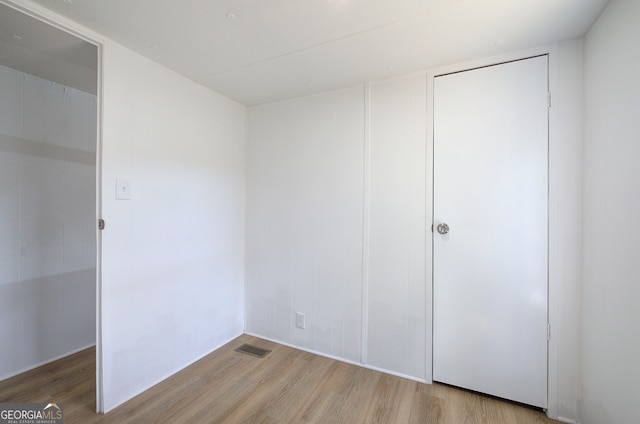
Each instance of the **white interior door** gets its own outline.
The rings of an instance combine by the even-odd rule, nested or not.
[[[436,77],[434,83],[434,235],[433,255],[434,299],[434,345],[433,370],[434,380],[540,407],[547,406],[547,304],[548,176],[548,62],[547,55],[528,59]],[[445,229],[440,224],[448,225],[449,233],[441,234]]]

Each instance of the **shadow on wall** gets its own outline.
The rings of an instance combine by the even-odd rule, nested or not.
[[[9,153],[22,154],[33,156],[37,156],[50,159],[94,166],[96,165],[96,156],[95,152],[63,146],[54,145],[46,143],[3,135],[0,139],[0,151]]]
[[[95,227],[96,167],[96,96],[8,68],[0,66],[0,179],[0,378],[5,378],[95,344],[96,282],[96,231]]]
[[[95,340],[95,320],[90,318],[95,317],[95,302],[87,302],[87,299],[95,298],[95,267],[61,274],[45,276],[0,284],[0,303],[2,311],[0,354],[0,380],[40,364],[92,345]]]

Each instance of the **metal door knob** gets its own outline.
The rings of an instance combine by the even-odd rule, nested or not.
[[[445,223],[440,223],[437,227],[437,231],[441,234],[447,234],[449,231],[449,226]]]

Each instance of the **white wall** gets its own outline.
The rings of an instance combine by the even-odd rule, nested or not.
[[[426,356],[426,298],[425,263],[426,259],[425,176],[425,75],[375,84],[370,88],[361,86],[314,96],[250,108],[247,162],[247,235],[246,326],[248,332],[323,354],[421,380],[425,380]],[[303,330],[295,327],[295,312],[306,313],[307,328]],[[365,118],[365,108],[369,108],[371,119]]]
[[[640,114],[640,50],[637,45],[640,38],[640,2],[633,0],[612,0],[585,38],[585,114],[583,264],[582,352],[581,358],[582,396],[580,408],[583,424],[617,423],[615,424],[640,423],[640,338],[637,333],[640,322],[640,220],[640,126],[639,122]]]
[[[360,86],[323,95],[249,108],[249,140],[247,157],[246,332],[351,361],[359,361],[361,352],[363,202],[364,166],[364,88]],[[306,329],[295,328],[295,312],[303,312],[306,318]]]
[[[551,129],[556,136],[550,147],[550,179],[552,183],[550,190],[550,224],[554,230],[550,238],[550,275],[555,278],[555,284],[550,285],[549,317],[552,337],[549,343],[549,415],[571,421],[578,419],[579,366],[581,291],[581,205],[583,98],[582,40],[571,40],[558,44],[557,67],[551,69],[551,73],[557,73],[557,86],[553,88],[550,113],[554,116]]]
[[[369,99],[370,110],[368,122],[369,132],[369,201],[365,206],[369,219],[367,243],[364,247],[368,254],[367,272],[365,281],[367,317],[366,363],[374,367],[423,380],[431,376],[431,367],[427,370],[427,361],[431,356],[430,344],[426,344],[427,327],[431,328],[431,300],[426,273],[427,260],[431,257],[431,248],[427,249],[426,109],[426,81],[425,74],[371,84]]]
[[[102,233],[102,330],[104,409],[108,411],[244,332],[244,171],[245,108],[106,39],[103,57],[102,215],[107,227]],[[130,179],[132,186],[132,200],[115,200],[116,178]]]
[[[357,363],[357,353],[346,354],[317,345],[315,334],[341,333],[346,327],[352,335],[362,331],[360,362],[366,366],[420,380],[431,380],[431,313],[430,263],[431,157],[428,140],[427,81],[424,74],[370,83],[365,91],[357,88],[250,108],[247,193],[247,271],[246,290],[247,330],[252,333]],[[576,40],[561,43],[554,49],[550,67],[552,86],[550,221],[553,233],[550,237],[550,272],[553,280],[549,312],[552,331],[549,365],[549,414],[567,420],[577,420],[580,293],[582,90],[582,42]],[[318,295],[323,287],[331,287],[337,277],[317,278],[317,268],[335,256],[354,270],[363,264],[361,276],[353,272],[349,300],[364,319],[347,321],[311,314],[312,327],[301,331],[294,327],[294,312],[330,311],[335,299]],[[340,241],[350,238],[348,255],[318,241],[339,229]],[[365,115],[322,116],[317,110],[338,110],[365,103]],[[338,203],[339,214],[333,209],[316,209],[318,204],[327,205],[327,199],[341,198],[347,188],[354,201]],[[357,235],[342,231],[346,221],[338,219],[347,207],[351,211],[350,230],[363,230],[361,243]],[[335,172],[334,161],[349,162],[352,173]],[[347,151],[347,146],[365,144],[363,149]],[[362,296],[357,294],[358,278],[362,278]],[[333,134],[332,143],[317,134]],[[473,62],[478,66],[489,64],[492,59]],[[342,151],[332,146],[338,140]],[[333,157],[324,153],[333,148]],[[364,134],[352,128],[365,128]],[[540,54],[540,48],[528,53]],[[364,181],[357,177],[364,171]]]
[[[0,379],[20,372],[95,344],[95,197],[96,97],[89,94],[4,67],[0,69]]]

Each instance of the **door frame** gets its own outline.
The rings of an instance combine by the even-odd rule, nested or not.
[[[101,234],[97,227],[98,219],[102,217],[102,127],[103,105],[103,57],[104,41],[103,37],[96,33],[41,6],[25,0],[0,0],[3,5],[14,9],[42,22],[96,46],[97,52],[96,122],[96,198],[95,225],[96,237],[96,269],[96,413],[104,413],[103,390],[102,341],[102,241]]]
[[[548,139],[549,145],[548,170],[549,174],[548,211],[548,322],[550,326],[550,338],[548,342],[548,363],[547,379],[548,407],[546,411],[549,417],[558,418],[559,389],[558,384],[559,325],[555,324],[559,322],[559,242],[560,238],[559,227],[559,186],[560,178],[558,170],[559,161],[558,124],[558,108],[553,108],[553,100],[549,112],[549,132]],[[558,43],[553,43],[528,49],[445,66],[427,70],[427,111],[426,172],[427,226],[433,225],[434,143],[434,78],[441,75],[494,65],[541,55],[548,55],[549,77],[549,90],[552,95],[558,92]],[[427,305],[431,305],[431,313],[426,316],[427,330],[427,357],[428,383],[433,383],[433,262],[433,247],[434,235],[433,231],[427,237],[427,267],[426,271],[428,292]]]

